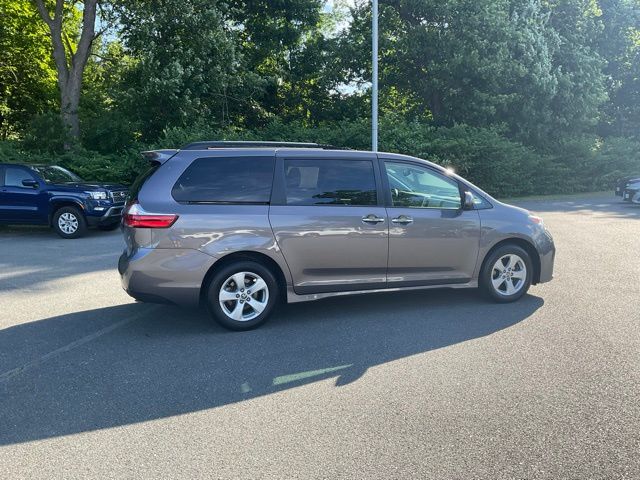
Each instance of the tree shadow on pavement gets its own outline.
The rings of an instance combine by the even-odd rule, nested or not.
[[[63,315],[0,330],[0,446],[125,425],[223,406],[334,377],[336,388],[357,381],[370,367],[489,335],[525,320],[544,304],[542,299],[528,294],[515,304],[501,305],[486,302],[471,291],[432,290],[329,299],[323,301],[282,306],[271,321],[258,330],[234,334],[210,324],[203,312],[182,310],[177,307],[129,304]]]

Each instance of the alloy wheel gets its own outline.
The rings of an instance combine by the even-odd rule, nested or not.
[[[506,296],[510,296],[516,294],[523,288],[526,283],[527,275],[527,268],[523,259],[519,256],[515,254],[508,254],[499,258],[493,266],[491,273],[491,281],[494,289],[499,295]]]
[[[60,215],[58,219],[58,226],[60,230],[64,233],[68,235],[75,233],[78,229],[79,225],[78,218],[73,214],[69,212],[65,212]]]
[[[224,314],[229,318],[235,321],[243,322],[252,320],[260,315],[267,306],[269,301],[269,289],[266,282],[258,275],[255,273],[245,271],[236,273],[227,278],[222,284],[219,293],[218,298],[220,306]]]

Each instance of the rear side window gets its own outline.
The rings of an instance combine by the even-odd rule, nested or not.
[[[25,180],[34,180],[34,176],[24,169],[15,167],[10,167],[10,166],[5,168],[4,185],[7,186],[25,188],[21,181]]]
[[[286,185],[286,205],[334,205],[367,206],[377,204],[377,192],[372,161],[366,160],[335,160],[331,159],[317,160],[308,160],[288,159],[284,161]]]
[[[140,191],[146,180],[150,178],[161,165],[157,163],[155,163],[145,171],[138,176],[133,183],[130,188],[129,193],[129,197],[127,197],[131,200],[136,200]]]
[[[172,195],[176,201],[187,203],[233,203],[267,204],[270,200],[275,159],[274,157],[213,157],[196,159],[183,173],[177,181],[172,190]]]

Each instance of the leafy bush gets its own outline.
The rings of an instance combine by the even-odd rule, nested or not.
[[[146,163],[140,155],[139,150],[131,150],[118,154],[111,154],[107,155],[80,149],[66,152],[66,153],[55,158],[55,163],[71,170],[86,180],[106,182],[116,182],[126,184],[131,184],[136,177],[145,168]]]
[[[498,130],[491,128],[477,128],[461,125],[448,128],[436,128],[413,124],[408,127],[398,122],[387,127],[382,143],[384,150],[410,154],[452,168],[458,173],[492,194],[498,196],[524,195],[534,193],[546,193],[555,189],[551,179],[556,169],[547,157],[541,156],[531,149],[504,137]]]
[[[47,112],[35,116],[31,121],[24,137],[23,144],[26,149],[33,151],[63,153],[65,145],[69,140],[68,132],[64,126],[58,113],[54,112]]]
[[[554,161],[566,173],[561,177],[568,192],[580,192],[610,189],[617,178],[627,175],[640,173],[640,142],[625,138],[608,137],[604,141],[588,137],[577,137],[563,142],[554,153]]]
[[[594,161],[597,167],[595,175],[597,179],[597,188],[608,187],[618,178],[623,176],[636,175],[640,174],[640,141],[621,137],[609,137],[600,147],[597,152]]]
[[[137,130],[128,117],[117,111],[104,110],[94,114],[86,115],[82,122],[82,143],[86,146],[91,146],[93,150],[107,154],[115,152],[122,152],[133,147],[136,140],[134,132]]]
[[[553,155],[541,153],[507,138],[497,128],[481,128],[459,125],[449,128],[437,128],[423,123],[387,118],[381,123],[380,150],[420,157],[451,168],[496,197],[536,194],[584,192],[610,188],[613,180],[623,175],[640,172],[640,142],[622,138],[610,138],[603,142],[587,137],[566,140]],[[139,153],[144,150],[158,148],[178,148],[192,141],[205,140],[262,140],[315,142],[359,149],[368,149],[370,144],[370,123],[366,120],[322,123],[313,129],[298,123],[286,123],[274,121],[257,130],[247,130],[235,127],[219,128],[201,122],[188,127],[167,129],[160,140],[152,145],[135,144],[119,153],[112,151],[101,153],[77,147],[64,153],[35,152],[15,142],[0,142],[0,162],[55,163],[67,167],[88,180],[113,181],[128,184],[147,166]]]
[[[145,168],[146,164],[139,153],[140,149],[132,149],[121,154],[114,154],[106,155],[83,149],[78,147],[62,154],[47,152],[35,152],[21,149],[17,142],[3,141],[0,145],[0,161],[5,163],[46,164],[56,164],[72,170],[85,180],[108,182],[117,182],[130,184],[141,171]]]
[[[380,150],[412,155],[451,167],[470,180],[495,195],[508,196],[557,191],[557,186],[554,182],[561,167],[554,166],[549,158],[538,154],[531,149],[505,138],[499,130],[474,128],[462,125],[449,128],[437,128],[418,122],[409,122],[388,117],[381,125]],[[314,128],[305,127],[302,123],[286,123],[276,120],[259,130],[248,131],[236,128],[220,129],[201,124],[185,128],[175,128],[167,130],[157,147],[175,148],[193,141],[204,140],[260,140],[314,142],[358,149],[370,149],[370,124],[368,120],[330,123],[323,123]]]

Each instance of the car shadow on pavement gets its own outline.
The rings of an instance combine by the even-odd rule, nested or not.
[[[324,380],[335,378],[336,389],[357,381],[370,367],[490,335],[524,321],[544,304],[541,298],[529,294],[514,304],[502,305],[485,302],[473,291],[432,290],[338,298],[302,304],[283,305],[271,321],[259,329],[241,333],[229,332],[209,323],[204,312],[183,310],[176,307],[134,303],[58,316],[0,330],[0,446],[125,425],[218,407]],[[429,370],[419,373],[429,383]]]

